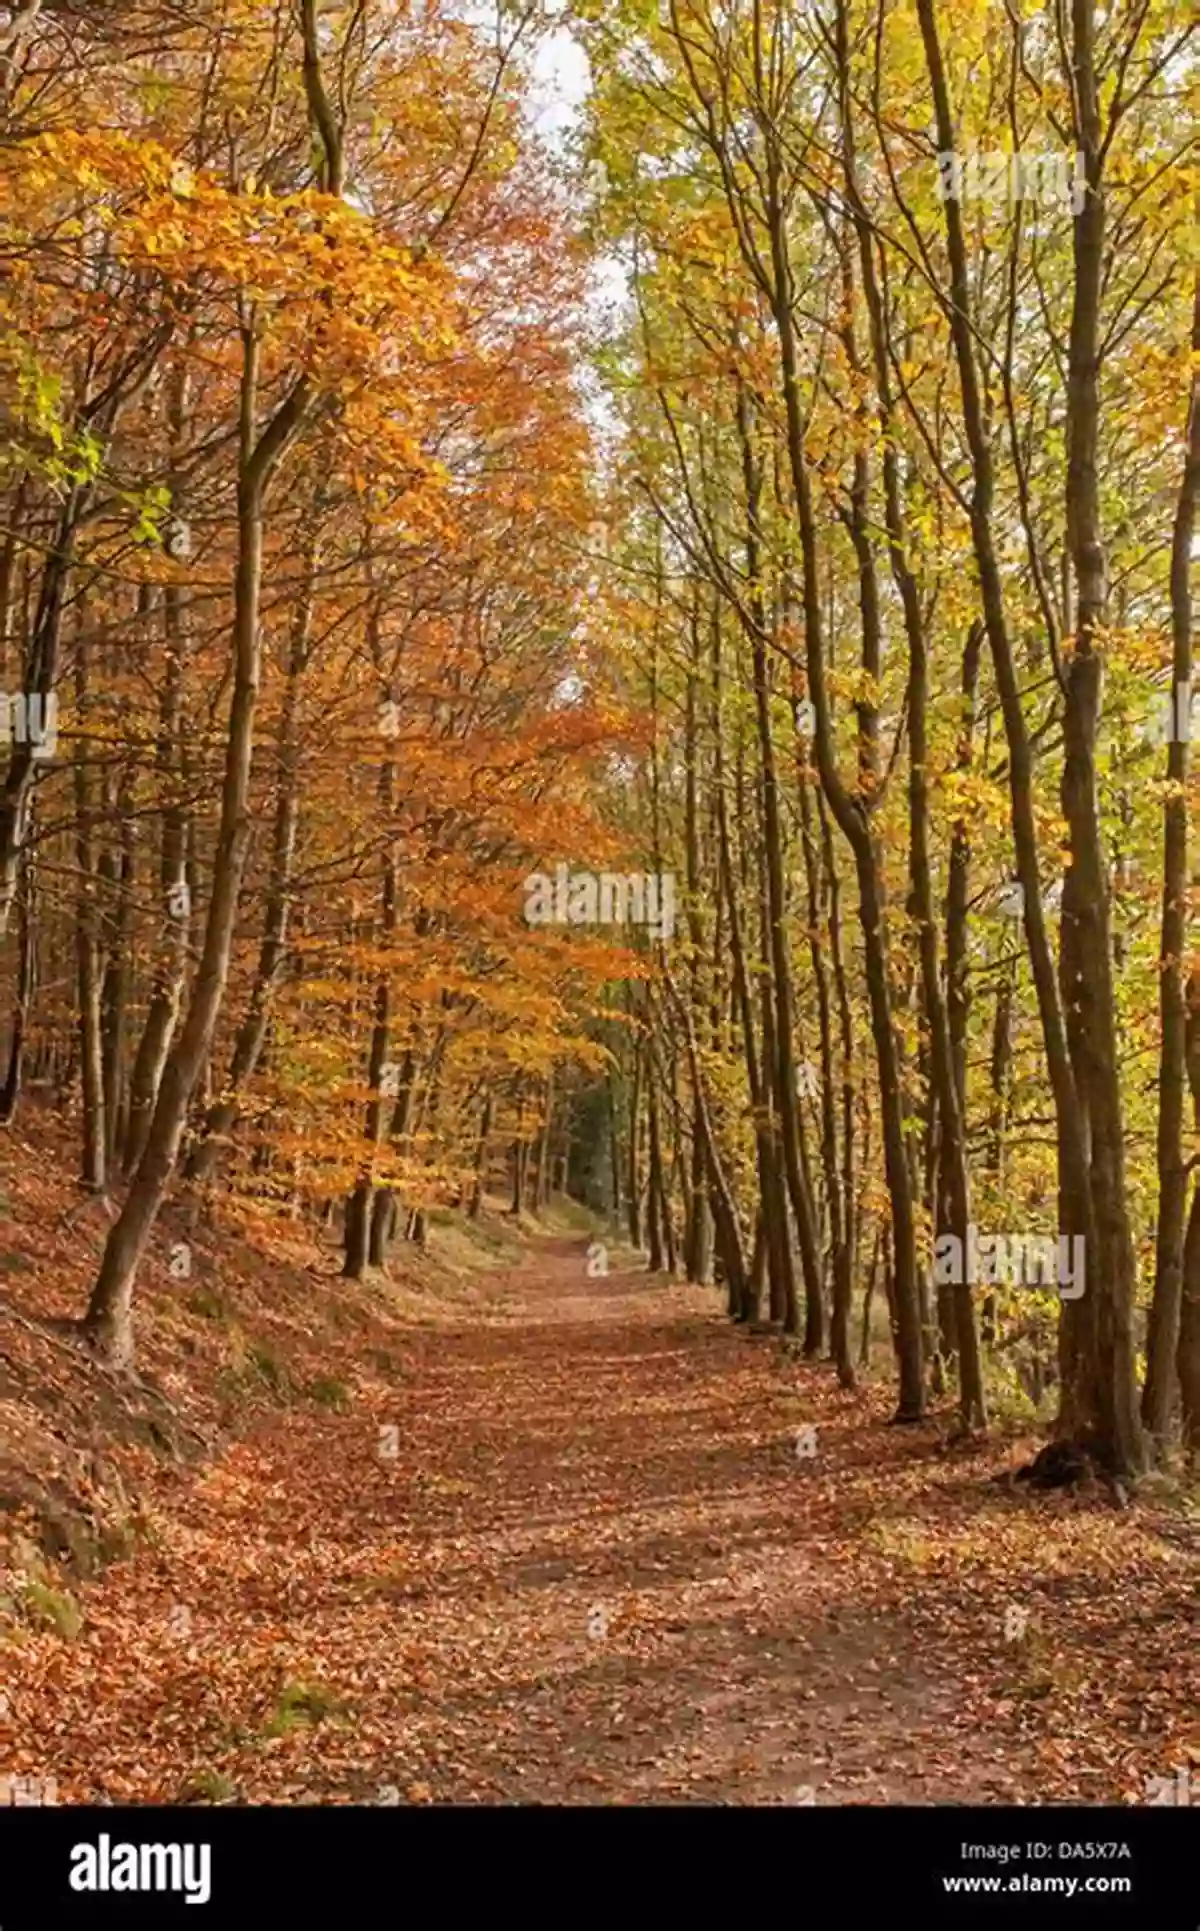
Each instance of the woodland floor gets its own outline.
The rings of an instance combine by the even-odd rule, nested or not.
[[[211,1436],[206,1459],[145,1444],[172,1430],[116,1425],[94,1481],[141,1488],[127,1552],[71,1588],[83,1622],[71,1637],[42,1619],[11,1621],[1,1655],[8,1694],[4,1758],[15,1772],[56,1779],[58,1801],[503,1801],[791,1803],[1145,1801],[1144,1779],[1199,1760],[1195,1518],[1159,1498],[1121,1510],[1107,1493],[1032,1495],[991,1479],[1030,1451],[1013,1439],[966,1451],[946,1448],[949,1416],[919,1430],[888,1427],[884,1385],[847,1396],[777,1339],[732,1330],[713,1291],[662,1286],[640,1271],[588,1279],[582,1238],[539,1238],[476,1293],[395,1306],[377,1291],[365,1332],[346,1288],[321,1281],[321,1379],[300,1383],[305,1338],[316,1331],[300,1288],[272,1290],[280,1355],[259,1346],[235,1404],[241,1435]],[[67,1409],[121,1402],[41,1313],[6,1323],[0,1314],[10,1419],[34,1365]],[[171,1400],[187,1382],[166,1372],[172,1323],[159,1311],[146,1370],[147,1401]],[[192,1283],[189,1332],[229,1329],[229,1307],[200,1300]],[[220,1415],[175,1413],[180,1442],[233,1415],[227,1378]],[[186,1346],[193,1386],[217,1360],[193,1334]],[[345,1333],[344,1385],[329,1375],[329,1336]],[[66,1438],[48,1398],[38,1408],[46,1441]]]

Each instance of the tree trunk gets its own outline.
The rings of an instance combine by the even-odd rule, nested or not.
[[[1032,780],[1032,750],[1023,708],[992,524],[995,495],[994,464],[977,368],[968,255],[960,204],[951,196],[944,205],[951,282],[947,304],[974,486],[970,501],[970,521],[985,624],[1006,734],[1014,848],[1026,934],[1055,1109],[1059,1175],[1060,1233],[1083,1237],[1087,1255],[1098,1253],[1086,1133],[1047,925],[1041,887]],[[956,135],[936,17],[936,0],[916,0],[933,100],[938,151],[954,152]],[[1068,1335],[1072,1304],[1064,1303],[1059,1336]],[[1059,1426],[1069,1432],[1073,1417],[1063,1415]]]
[[[78,526],[93,498],[94,484],[73,484],[63,499],[53,538],[43,566],[38,602],[22,677],[22,690],[27,702],[35,696],[39,701],[44,722],[56,685],[67,588],[74,565]],[[34,732],[27,727],[23,740],[14,744],[0,797],[0,938],[6,934],[15,898],[21,857],[28,831],[32,793],[45,747],[34,742]]]
[[[934,904],[929,843],[927,710],[929,689],[928,643],[919,587],[908,560],[908,539],[895,437],[892,431],[894,405],[885,313],[875,267],[875,237],[859,192],[850,91],[850,67],[845,0],[837,10],[837,39],[842,110],[844,170],[858,244],[859,262],[868,314],[882,436],[885,521],[892,574],[900,598],[908,653],[909,803],[911,901],[916,923],[934,1107],[938,1126],[941,1170],[945,1177],[949,1229],[965,1248],[970,1209],[965,1130],[940,973],[938,926]],[[986,1410],[971,1283],[962,1282],[954,1295],[954,1338],[958,1351],[961,1414],[967,1428],[986,1424]],[[853,356],[852,324],[846,323]]]
[[[1181,1401],[1183,1445],[1190,1458],[1200,1457],[1200,1186],[1193,1189],[1185,1243],[1177,1364]],[[1189,977],[1187,989],[1186,1067],[1193,1108],[1194,1129],[1200,1133],[1200,973]]]
[[[739,383],[737,409],[747,520],[747,572],[750,584],[750,635],[761,780],[764,904],[764,967],[769,966],[773,994],[768,998],[766,970],[763,979],[764,1017],[764,1090],[774,1090],[778,1127],[777,1144],[797,1229],[805,1288],[804,1353],[812,1357],[820,1353],[825,1340],[820,1259],[814,1211],[801,1157],[802,1124],[798,1106],[793,1038],[791,975],[786,926],[782,828],[771,714],[771,689],[766,650],[766,618],[760,586],[761,467],[755,453],[746,389]],[[785,1216],[783,1229],[784,1327],[789,1334],[799,1331],[790,1243]],[[768,1044],[768,1022],[773,1036]]]
[[[894,1266],[895,1337],[899,1377],[898,1422],[919,1421],[925,1413],[923,1354],[913,1199],[905,1138],[900,1056],[892,1009],[883,860],[869,815],[874,799],[863,783],[853,796],[844,788],[837,768],[826,679],[823,612],[821,608],[818,539],[801,404],[795,340],[795,316],[785,214],[779,191],[779,153],[773,139],[767,153],[767,211],[772,263],[772,303],[781,359],[789,465],[799,520],[803,573],[804,630],[809,692],[815,711],[815,748],[823,792],[855,859],[873,1040],[877,1065],[885,1170],[892,1211]],[[868,576],[859,579],[865,650],[877,628]],[[868,705],[860,706],[860,767],[867,782],[873,739]]]
[[[102,853],[100,871],[110,888],[108,905],[103,922],[105,962],[101,994],[102,1054],[105,1099],[106,1171],[112,1172],[117,1163],[125,1118],[126,1037],[129,973],[131,906],[136,890],[136,854],[132,813],[132,766],[127,766],[118,786],[114,812],[119,828],[119,851]]]
[[[474,1220],[479,1218],[482,1208],[487,1167],[487,1160],[493,1108],[493,1095],[490,1085],[485,1095],[476,1150],[474,1179],[467,1212],[470,1219]]]
[[[200,964],[183,1028],[164,1069],[146,1146],[118,1218],[111,1229],[84,1323],[90,1341],[115,1366],[130,1366],[133,1358],[132,1302],[138,1266],[176,1164],[191,1092],[208,1055],[225,988],[250,829],[249,792],[261,655],[259,616],[262,572],[264,503],[268,482],[307,414],[312,392],[307,377],[300,377],[256,440],[255,423],[260,347],[249,331],[243,338],[237,563],[234,596],[234,678],[213,881]]]
[[[371,1235],[377,1152],[383,1131],[385,1070],[387,1066],[391,1020],[391,971],[386,965],[376,976],[374,1012],[368,1059],[368,1084],[371,1090],[364,1121],[365,1151],[363,1165],[347,1205],[343,1278],[361,1279],[371,1258]],[[380,891],[381,945],[386,948],[394,941],[398,915],[397,866],[390,843],[382,857]],[[395,783],[394,763],[388,759],[381,768],[378,786],[380,819],[386,823],[391,815]],[[371,621],[378,622],[377,609]]]
[[[163,623],[166,652],[166,676],[160,706],[155,761],[159,784],[165,794],[159,878],[162,937],[155,962],[151,999],[130,1078],[128,1127],[124,1147],[124,1169],[127,1176],[135,1170],[145,1147],[163,1069],[177,1023],[187,966],[190,925],[190,896],[187,877],[187,818],[182,796],[182,773],[178,768],[187,641],[186,592],[178,583],[168,583],[163,590]]]
[[[0,1125],[10,1125],[15,1118],[22,1086],[26,1043],[33,988],[34,964],[34,931],[32,866],[27,852],[22,861],[18,892],[18,978],[12,1014],[8,1061],[3,1087],[0,1091]]]
[[[1154,1287],[1147,1332],[1147,1369],[1142,1401],[1142,1422],[1161,1446],[1170,1431],[1181,1308],[1185,1217],[1188,1182],[1183,1140],[1187,1015],[1184,992],[1189,876],[1188,800],[1189,746],[1186,732],[1173,731],[1168,748],[1163,810],[1164,826],[1163,884],[1159,966],[1161,1041],[1157,1135],[1158,1209]],[[1184,472],[1176,507],[1171,552],[1170,587],[1172,630],[1172,709],[1181,686],[1191,693],[1193,668],[1192,639],[1191,559],[1200,489],[1200,276],[1196,277],[1191,344],[1196,359],[1190,392]]]
[[[283,976],[289,954],[292,877],[300,814],[297,723],[301,679],[310,655],[316,564],[316,513],[306,559],[304,587],[291,637],[285,687],[277,738],[277,786],[262,938],[250,1000],[236,1037],[221,1099],[208,1109],[201,1134],[185,1165],[188,1179],[203,1179],[211,1172],[237,1119],[241,1092],[257,1070],[270,1026],[274,997]]]
[[[1086,1433],[1106,1466],[1119,1473],[1137,1472],[1144,1454],[1136,1396],[1133,1331],[1135,1268],[1125,1165],[1125,1132],[1120,1082],[1112,947],[1110,883],[1101,830],[1095,751],[1102,706],[1103,632],[1108,617],[1108,575],[1101,523],[1099,483],[1100,313],[1106,219],[1099,92],[1095,58],[1094,0],[1071,0],[1072,59],[1077,141],[1087,183],[1084,204],[1074,223],[1074,293],[1068,353],[1066,527],[1076,595],[1076,631],[1066,667],[1062,808],[1069,830],[1070,856],[1063,897],[1060,971],[1063,1002],[1073,1022],[1069,1029],[1077,1090],[1090,1143],[1090,1185],[1095,1247],[1087,1250],[1087,1291],[1063,1320],[1063,1401],[1075,1431]],[[1077,1329],[1078,1347],[1070,1346],[1071,1330]]]
[[[637,1250],[641,1250],[643,1233],[641,1209],[641,1190],[639,1160],[639,1128],[642,1060],[642,1047],[640,1039],[635,1038],[633,1049],[633,1071],[629,1091],[629,1107],[627,1199],[628,1224],[630,1243]]]
[[[77,875],[76,956],[82,1108],[81,1185],[90,1192],[104,1193],[107,1178],[104,1063],[102,1027],[102,989],[99,936],[101,920],[99,881],[94,842],[95,810],[85,722],[88,714],[89,650],[86,625],[81,612],[75,664],[75,699],[80,728],[73,751],[73,781],[76,824],[75,853]]]

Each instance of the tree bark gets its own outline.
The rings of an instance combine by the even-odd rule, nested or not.
[[[1170,1431],[1182,1297],[1184,1230],[1188,1183],[1183,1141],[1186,1071],[1185,951],[1187,942],[1189,870],[1188,801],[1189,747],[1186,732],[1174,731],[1167,752],[1167,779],[1163,808],[1164,832],[1163,883],[1159,957],[1159,997],[1161,1032],[1157,1136],[1158,1210],[1154,1287],[1147,1332],[1147,1369],[1142,1401],[1142,1421],[1159,1444],[1165,1443]],[[1191,561],[1200,488],[1200,276],[1196,277],[1191,338],[1195,362],[1190,393],[1183,474],[1174,517],[1170,573],[1172,640],[1172,717],[1180,687],[1191,693],[1193,671]]]
[[[132,1307],[137,1270],[176,1163],[192,1090],[209,1053],[225,989],[250,828],[249,791],[261,657],[260,616],[265,498],[270,480],[305,419],[313,394],[307,377],[298,378],[260,435],[255,428],[260,347],[249,330],[244,334],[237,509],[238,548],[234,593],[234,681],[211,896],[200,963],[184,1025],[166,1063],[145,1148],[119,1216],[111,1229],[83,1326],[92,1344],[116,1367],[132,1366],[134,1347]]]
[[[1097,1253],[1087,1139],[1041,891],[1032,779],[1032,748],[1022,703],[992,525],[995,497],[995,470],[976,359],[967,250],[959,202],[948,196],[944,208],[951,283],[946,301],[974,485],[970,502],[971,531],[986,631],[1006,734],[1014,848],[1026,934],[1055,1109],[1059,1173],[1060,1233],[1081,1235],[1088,1255]],[[954,152],[956,135],[936,17],[936,0],[917,0],[917,10],[933,98],[935,128],[939,152]],[[1063,1413],[1059,1429],[1070,1433],[1076,1418]],[[1070,1304],[1065,1303],[1059,1334],[1068,1331]]]
[[[94,835],[95,822],[94,781],[89,766],[89,742],[84,724],[88,713],[90,654],[85,620],[80,623],[75,666],[75,699],[79,730],[73,751],[73,778],[75,813],[75,856],[77,876],[76,960],[82,1112],[81,1185],[90,1192],[103,1193],[106,1187],[108,1135],[106,1131],[100,945],[101,912]]]
[[[164,803],[159,879],[163,932],[155,963],[151,997],[130,1079],[128,1127],[124,1147],[124,1169],[127,1176],[135,1170],[145,1148],[163,1069],[178,1020],[187,966],[190,917],[176,915],[190,908],[187,872],[187,816],[182,797],[182,772],[178,769],[187,642],[187,592],[179,583],[167,583],[163,593],[163,625],[166,654],[166,675],[160,704],[155,763]],[[180,431],[186,394],[181,389],[172,405],[173,428]]]
[[[1136,1397],[1133,1330],[1135,1267],[1128,1198],[1113,966],[1110,883],[1101,829],[1095,751],[1102,707],[1104,627],[1108,616],[1108,575],[1100,512],[1099,455],[1101,341],[1100,316],[1106,218],[1094,0],[1071,0],[1071,57],[1078,145],[1086,182],[1084,203],[1074,222],[1074,286],[1068,357],[1066,527],[1075,585],[1076,617],[1074,644],[1067,659],[1061,797],[1071,853],[1063,895],[1060,973],[1078,1094],[1090,1143],[1089,1175],[1095,1246],[1087,1250],[1087,1290],[1062,1321],[1063,1401],[1106,1465],[1120,1474],[1137,1472],[1144,1452]]]

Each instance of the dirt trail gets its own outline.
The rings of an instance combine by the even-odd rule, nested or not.
[[[391,1378],[355,1391],[345,1413],[286,1410],[189,1483],[185,1508],[159,1522],[155,1541],[84,1589],[85,1630],[75,1643],[35,1642],[18,1693],[27,1758],[57,1777],[60,1800],[173,1801],[190,1794],[258,1801],[418,1802],[455,1800],[815,1802],[1112,1800],[1161,1767],[1181,1692],[1175,1677],[1194,1567],[1134,1519],[1103,1504],[1015,1496],[988,1484],[998,1453],[946,1456],[934,1431],[887,1428],[883,1394],[839,1395],[828,1368],[802,1364],[776,1341],[732,1330],[712,1292],[660,1285],[642,1273],[588,1279],[582,1241],[542,1243],[474,1324],[407,1330]],[[1095,1650],[1098,1629],[1135,1674]],[[1018,1641],[1012,1608],[1029,1619]]]

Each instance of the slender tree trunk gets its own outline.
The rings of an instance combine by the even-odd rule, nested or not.
[[[523,1205],[525,1186],[525,1164],[527,1147],[523,1132],[524,1120],[524,1097],[522,1093],[518,1098],[518,1109],[515,1136],[512,1147],[512,1188],[509,1215],[519,1219]]]
[[[859,191],[850,88],[850,63],[845,3],[838,0],[837,36],[843,129],[843,158],[867,311],[882,432],[885,520],[891,569],[901,603],[908,654],[909,802],[911,903],[916,924],[932,1088],[931,1118],[936,1116],[951,1231],[965,1248],[970,1209],[965,1133],[940,972],[938,928],[934,904],[929,839],[927,718],[929,687],[928,644],[919,588],[908,558],[908,538],[893,423],[894,405],[884,306],[876,272],[874,235]],[[959,1358],[960,1406],[966,1427],[985,1424],[986,1409],[970,1282],[960,1283],[954,1297],[954,1337]],[[858,362],[849,320],[846,325],[852,361]],[[852,292],[852,279],[847,262],[848,293]]]
[[[187,1178],[201,1180],[211,1172],[238,1117],[240,1096],[259,1065],[271,1023],[274,998],[284,974],[289,954],[292,877],[300,815],[300,787],[297,724],[301,680],[310,655],[316,568],[316,515],[309,543],[304,588],[291,637],[286,680],[278,730],[276,796],[262,938],[249,1002],[236,1036],[220,1099],[208,1109],[201,1134],[186,1163]]]
[[[770,975],[765,963],[758,973],[764,1046],[760,1057],[753,1013],[749,966],[744,945],[737,879],[733,869],[728,819],[721,775],[717,777],[717,810],[721,875],[729,917],[735,999],[741,1021],[743,1049],[754,1128],[762,1245],[761,1264],[752,1271],[753,1319],[757,1319],[763,1269],[766,1273],[770,1319],[782,1321],[788,1304],[791,1258],[769,1070],[774,1062]],[[794,1305],[794,1283],[790,1291]]]
[[[666,972],[665,977],[668,990],[681,1020],[690,1066],[696,1109],[696,1123],[700,1134],[713,1212],[717,1246],[725,1271],[730,1314],[736,1319],[741,1318],[749,1294],[735,1201],[720,1153],[709,1111],[691,1012]]]
[[[648,1263],[650,1272],[666,1271],[668,1267],[668,1244],[667,1208],[663,1183],[662,1156],[659,1120],[659,1109],[654,1067],[652,1063],[647,1067],[648,1185],[649,1246]]]
[[[6,1074],[0,1094],[0,1125],[11,1125],[16,1115],[22,1086],[28,1025],[33,992],[35,947],[34,943],[33,878],[30,860],[27,852],[22,862],[17,901],[18,925],[18,979],[12,1013],[10,1040]]]
[[[178,583],[168,583],[163,590],[163,622],[167,672],[160,705],[155,763],[164,802],[159,880],[162,935],[156,956],[150,1002],[130,1079],[128,1128],[124,1146],[124,1169],[127,1176],[135,1170],[145,1147],[163,1069],[178,1020],[187,965],[190,924],[190,895],[187,876],[187,815],[183,800],[180,741],[187,642],[186,591]]]
[[[372,1213],[377,1152],[383,1131],[385,1071],[388,1061],[392,998],[390,969],[386,966],[378,974],[375,987],[374,1012],[368,1059],[368,1084],[371,1090],[364,1121],[365,1148],[363,1165],[346,1207],[343,1274],[345,1278],[361,1279],[370,1260]],[[380,897],[381,944],[387,948],[394,942],[398,915],[397,865],[390,844],[384,852],[381,868]],[[378,789],[380,817],[385,824],[391,815],[395,784],[394,762],[387,760],[381,769]]]
[[[1177,1364],[1181,1401],[1183,1446],[1192,1459],[1200,1457],[1200,1187],[1193,1189],[1185,1243]],[[1187,987],[1186,1065],[1196,1131],[1200,1133],[1200,974],[1191,974]]]
[[[487,1168],[488,1151],[493,1109],[493,1095],[490,1086],[485,1095],[476,1150],[474,1180],[468,1208],[468,1217],[473,1220],[478,1219],[482,1209]]]
[[[1158,1208],[1154,1290],[1147,1331],[1147,1368],[1141,1416],[1151,1434],[1161,1445],[1170,1432],[1182,1293],[1184,1230],[1188,1183],[1183,1141],[1187,1014],[1184,993],[1189,874],[1188,801],[1189,745],[1185,732],[1173,731],[1168,748],[1163,810],[1164,830],[1163,884],[1159,968],[1161,1044],[1157,1138]],[[1170,579],[1172,631],[1172,717],[1181,686],[1190,694],[1193,676],[1191,562],[1200,489],[1200,276],[1196,277],[1191,344],[1196,361],[1190,393],[1184,471],[1174,518]]]
[[[702,641],[698,610],[693,606],[690,627],[691,654],[685,695],[685,854],[687,870],[687,917],[691,949],[689,981],[693,1034],[706,1024],[702,967],[705,954],[704,922],[700,909],[702,898],[698,788],[699,737],[698,707]],[[697,1065],[691,1064],[692,1097],[690,1141],[689,1207],[684,1236],[684,1271],[689,1281],[707,1285],[712,1272],[713,1214],[709,1191],[711,1161],[706,1145],[707,1131]]]
[[[130,1366],[133,1358],[132,1302],[138,1266],[176,1164],[191,1093],[208,1054],[224,994],[250,829],[249,794],[261,652],[259,617],[262,578],[264,501],[270,478],[306,416],[312,395],[307,377],[300,377],[257,438],[255,425],[260,347],[249,331],[243,338],[240,456],[238,484],[238,548],[234,598],[234,681],[213,879],[201,959],[186,1019],[164,1069],[146,1146],[118,1218],[111,1229],[85,1320],[85,1329],[93,1344],[116,1366]]]
[[[821,608],[818,537],[800,397],[792,281],[788,257],[786,215],[780,195],[778,146],[771,138],[766,162],[768,226],[772,265],[772,303],[781,360],[789,464],[799,521],[802,559],[805,644],[809,691],[815,710],[815,751],[824,794],[853,854],[859,883],[859,909],[877,1069],[886,1179],[892,1207],[894,1264],[895,1336],[899,1378],[898,1422],[920,1421],[926,1409],[914,1207],[905,1137],[900,1055],[892,1008],[883,861],[871,820],[872,795],[861,788],[853,796],[844,788],[837,767],[826,678],[823,612]],[[860,762],[868,766],[873,745],[868,707],[860,706]],[[875,627],[869,601],[869,581],[864,575],[860,583],[865,640]]]
[[[547,1206],[549,1199],[550,1148],[554,1110],[554,1095],[553,1072],[546,1076],[543,1123],[537,1139],[532,1190],[534,1211],[540,1213]]]
[[[837,1092],[830,988],[825,946],[822,936],[822,863],[817,841],[809,777],[807,736],[800,729],[797,711],[797,783],[801,808],[802,840],[805,869],[810,964],[817,996],[821,1067],[820,1115],[821,1121],[821,1150],[828,1210],[832,1288],[831,1355],[836,1366],[840,1385],[848,1389],[856,1385],[850,1338],[850,1321],[853,1286],[848,1227],[848,1206],[843,1189],[838,1147]]]
[[[75,853],[78,887],[76,922],[76,951],[82,1110],[81,1183],[89,1192],[104,1193],[107,1177],[104,1062],[102,1026],[102,982],[99,939],[101,914],[94,836],[95,821],[94,780],[89,767],[89,744],[84,725],[88,712],[90,656],[85,614],[81,614],[77,643],[75,673],[76,712],[81,727],[74,746],[73,765],[75,816]]]
[[[873,1298],[876,1286],[881,1255],[881,1233],[877,1227],[869,1268],[867,1273],[863,1299],[859,1354],[859,1366],[868,1367],[870,1360],[870,1333]]]
[[[629,1090],[629,1108],[627,1200],[628,1221],[630,1244],[637,1250],[642,1249],[643,1233],[641,1208],[640,1155],[640,1136],[639,1127],[643,1049],[640,1040],[635,1039],[633,1050],[633,1070]]]
[[[109,887],[109,903],[103,923],[105,962],[101,992],[102,1054],[105,1101],[106,1171],[112,1172],[117,1163],[126,1115],[126,1049],[132,902],[136,891],[136,854],[132,810],[132,768],[127,766],[118,786],[114,812],[119,829],[119,849],[102,855],[100,872]]]
[[[755,452],[746,390],[739,384],[737,412],[747,519],[747,571],[750,582],[751,645],[761,782],[764,901],[764,961],[769,967],[772,989],[768,999],[766,971],[763,980],[764,1016],[764,1088],[774,1090],[778,1123],[777,1146],[796,1223],[805,1288],[804,1353],[819,1355],[825,1338],[820,1259],[815,1217],[801,1157],[802,1124],[798,1106],[793,1038],[791,975],[786,923],[782,827],[771,713],[771,688],[766,649],[766,615],[760,589],[761,466]],[[784,1215],[784,1324],[786,1332],[798,1332],[799,1323],[789,1237]],[[768,1009],[772,1040],[767,1045]]]
[[[42,572],[38,601],[22,678],[22,690],[28,703],[31,698],[39,699],[43,721],[56,687],[66,595],[75,560],[75,547],[79,525],[93,498],[94,484],[75,484],[66,491]],[[14,743],[0,796],[0,938],[6,933],[15,898],[22,851],[27,837],[33,789],[45,747],[35,743],[32,730],[26,730],[24,742]]]
[[[991,525],[995,483],[972,331],[972,300],[962,214],[953,196],[944,201],[952,284],[949,311],[974,487],[969,513],[989,643],[1007,736],[1016,864],[1059,1140],[1059,1233],[1081,1236],[1088,1259],[1088,1295],[1064,1303],[1058,1337],[1064,1388],[1058,1433],[1087,1436],[1112,1469],[1136,1468],[1141,1457],[1132,1376],[1132,1263],[1114,1036],[1111,1066],[1104,1066],[1111,1009],[1111,944],[1096,802],[1094,743],[1100,707],[1100,661],[1095,637],[1107,593],[1096,489],[1096,424],[1098,420],[1098,308],[1103,212],[1090,0],[1072,0],[1072,66],[1078,70],[1078,137],[1086,165],[1086,206],[1074,224],[1074,291],[1069,378],[1069,547],[1080,606],[1067,685],[1063,803],[1071,832],[1071,869],[1063,900],[1063,960],[1056,974],[1043,908],[1032,784],[1032,760]],[[940,150],[954,153],[955,126],[933,0],[917,0]],[[1089,1002],[1086,1016],[1069,1005],[1071,1028],[1064,1016],[1075,990]],[[1091,957],[1100,943],[1103,963]]]
[[[415,1046],[409,1045],[400,1064],[395,1102],[387,1129],[388,1140],[393,1149],[402,1149],[411,1127],[417,1090],[418,1055]],[[390,1246],[396,1235],[400,1211],[395,1189],[383,1186],[375,1191],[371,1207],[368,1252],[371,1267],[382,1268],[386,1264]]]
[[[842,944],[841,883],[833,837],[823,793],[818,789],[816,802],[821,841],[822,870],[827,892],[826,925],[838,1023],[838,1048],[840,1068],[840,1190],[843,1203],[845,1250],[841,1282],[835,1277],[835,1302],[844,1299],[847,1332],[860,1246],[858,1224],[861,1210],[857,1205],[855,1052],[853,1018]]]
[[[953,1080],[957,1096],[961,1132],[965,1135],[967,1116],[967,1049],[970,996],[968,953],[968,909],[971,855],[970,832],[965,818],[956,818],[951,835],[945,915],[945,956],[946,1018]],[[973,766],[978,681],[983,635],[982,625],[972,624],[964,649],[961,676],[963,701],[957,767],[964,774]],[[954,1176],[944,1143],[939,1148],[936,1225],[953,1226]],[[958,1349],[957,1297],[949,1286],[944,1291],[948,1332],[956,1357]]]
[[[1076,631],[1066,667],[1062,803],[1071,845],[1063,897],[1061,976],[1062,1001],[1074,1020],[1069,1030],[1077,1092],[1090,1138],[1090,1191],[1096,1246],[1088,1251],[1086,1292],[1063,1321],[1063,1403],[1109,1467],[1120,1473],[1137,1472],[1144,1454],[1136,1397],[1133,1330],[1135,1267],[1125,1165],[1125,1133],[1119,1067],[1109,879],[1101,829],[1095,751],[1102,707],[1103,631],[1108,615],[1108,576],[1100,513],[1099,450],[1102,287],[1106,222],[1099,84],[1095,64],[1095,0],[1071,0],[1073,80],[1077,138],[1086,180],[1084,203],[1074,222],[1074,293],[1068,354],[1066,527],[1075,585]]]

